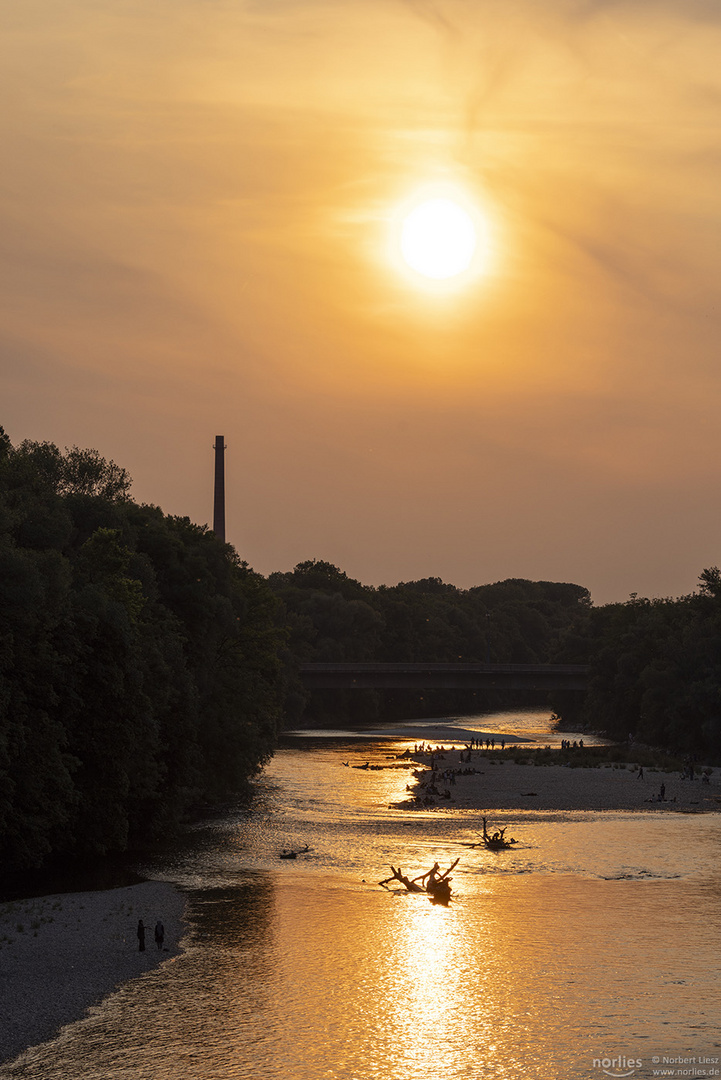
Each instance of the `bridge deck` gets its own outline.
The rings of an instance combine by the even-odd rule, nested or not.
[[[314,663],[301,665],[300,671],[303,682],[310,689],[336,689],[359,688],[392,689],[536,689],[540,690],[561,689],[582,691],[586,689],[587,665],[575,665],[446,663]]]

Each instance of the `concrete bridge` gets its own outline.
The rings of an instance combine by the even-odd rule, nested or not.
[[[557,690],[585,691],[588,667],[581,665],[446,663],[310,663],[301,666],[300,672],[303,683],[309,690],[328,689],[479,689],[540,691]]]

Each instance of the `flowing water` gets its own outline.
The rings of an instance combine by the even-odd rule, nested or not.
[[[721,1075],[721,926],[721,815],[513,812],[493,816],[521,841],[511,852],[491,853],[471,845],[479,838],[478,814],[449,808],[420,812],[388,808],[404,795],[409,773],[403,769],[355,770],[342,763],[390,763],[404,742],[325,734],[317,737],[288,738],[265,773],[253,807],[198,826],[182,848],[148,871],[180,885],[189,895],[189,924],[184,953],[120,989],[84,1019],[0,1070],[0,1077],[45,1080],[225,1080],[474,1080],[487,1077],[556,1080],[610,1076]],[[427,897],[379,888],[391,864],[419,874],[436,860],[444,866],[459,857],[451,907],[433,907]],[[462,723],[546,742],[553,740],[539,713]],[[279,861],[282,848],[310,848],[295,860]]]

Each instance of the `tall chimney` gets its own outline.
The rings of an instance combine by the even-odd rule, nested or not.
[[[215,472],[214,495],[213,530],[220,540],[225,542],[225,490],[224,467],[224,453],[225,447],[223,435],[216,435],[215,442]]]

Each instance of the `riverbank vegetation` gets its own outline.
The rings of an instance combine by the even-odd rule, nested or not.
[[[128,473],[93,451],[61,451],[51,443],[24,443],[15,449],[0,428],[0,858],[5,869],[35,867],[60,854],[95,856],[156,839],[174,828],[194,805],[234,793],[272,755],[280,716],[280,674],[277,602],[267,584],[206,528],[130,500]]]
[[[697,755],[706,760],[721,761],[721,572],[715,567],[701,572],[699,592],[677,599],[648,600],[632,596],[627,602],[594,607],[587,589],[574,584],[513,579],[463,590],[435,578],[375,588],[362,585],[328,562],[300,563],[292,572],[270,575],[269,584],[283,604],[290,651],[296,663],[357,661],[588,664],[588,692],[552,691],[546,702],[564,729],[596,731],[616,740],[663,748],[680,757]],[[488,711],[501,706],[540,705],[539,699],[490,691],[323,691],[304,697],[297,684],[287,709],[289,718],[320,725]]]
[[[491,764],[511,761],[517,764],[540,766],[562,765],[571,768],[610,768],[635,770],[640,768],[671,773],[684,771],[684,763],[681,757],[660,749],[633,742],[613,744],[558,747],[544,747],[528,748],[520,744],[501,751],[497,750],[486,752],[485,756]]]
[[[38,866],[64,853],[89,856],[118,851],[163,837],[201,803],[216,803],[241,790],[273,752],[279,727],[347,724],[486,711],[501,706],[540,705],[538,698],[479,691],[305,691],[297,672],[305,662],[584,663],[591,668],[587,694],[556,693],[546,702],[567,729],[587,727],[618,741],[666,748],[676,755],[718,759],[721,742],[721,575],[716,567],[702,572],[699,592],[676,600],[631,600],[595,608],[586,589],[576,584],[514,579],[461,590],[436,578],[377,587],[365,586],[328,562],[311,560],[264,580],[206,527],[132,501],[127,471],[92,450],[60,450],[51,443],[25,442],[14,448],[0,427],[0,855],[6,868]]]
[[[717,762],[721,759],[721,574],[715,566],[700,573],[698,592],[678,599],[643,599],[634,595],[625,603],[592,608],[577,629],[576,649],[586,653],[591,670],[582,715],[585,725],[621,740],[631,739]]]
[[[287,573],[270,574],[269,584],[283,604],[290,652],[296,663],[333,662],[553,663],[572,651],[571,630],[591,604],[589,590],[574,584],[513,579],[463,590],[435,578],[374,588],[366,586],[325,561],[306,561]],[[512,699],[497,692],[433,690],[415,691],[329,690],[306,695],[298,685],[287,703],[288,719],[321,725],[440,715],[491,709],[510,702],[517,705],[537,703],[537,697],[518,690]]]

